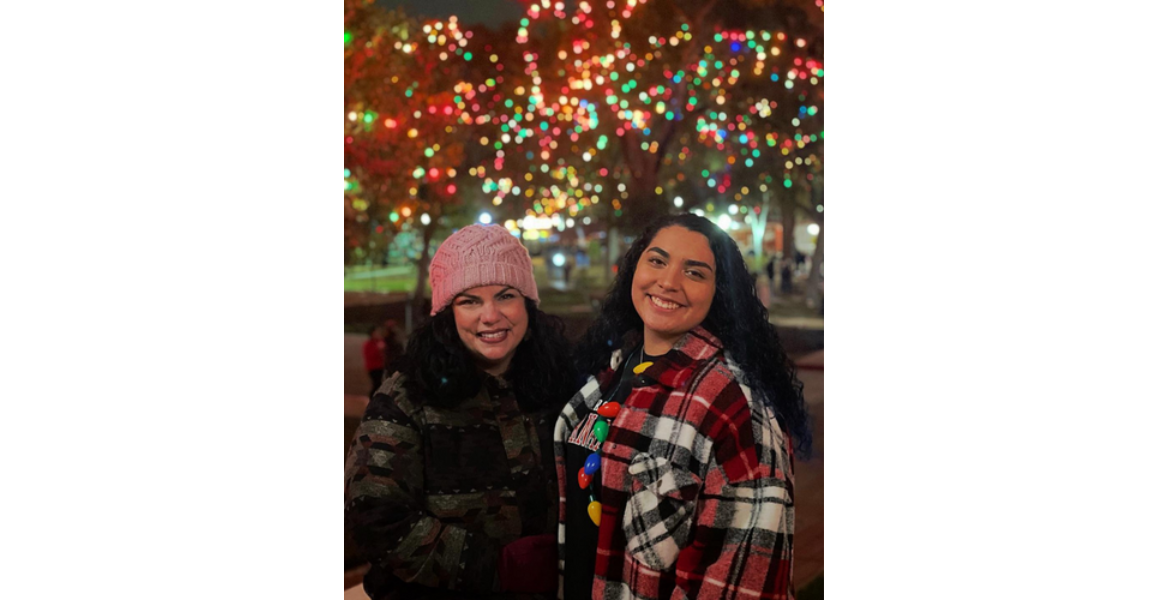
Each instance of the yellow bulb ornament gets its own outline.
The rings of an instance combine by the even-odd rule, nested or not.
[[[587,509],[588,515],[596,526],[600,525],[601,516],[602,510],[600,502],[596,501],[589,502]]]

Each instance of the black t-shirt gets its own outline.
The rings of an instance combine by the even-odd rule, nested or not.
[[[590,493],[599,501],[601,485],[601,467],[586,490],[579,488],[578,473],[584,467],[587,457],[599,449],[602,445],[593,435],[594,423],[600,418],[595,411],[585,416],[571,432],[566,445],[566,520],[565,566],[563,592],[565,600],[590,600],[599,535],[599,529],[590,518],[587,509]],[[604,402],[613,401],[624,402],[632,388],[632,383],[635,378],[634,369],[642,360],[652,361],[659,357],[648,355],[644,357],[637,350],[626,358],[620,379],[603,396]]]

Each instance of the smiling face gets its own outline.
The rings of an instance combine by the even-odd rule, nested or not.
[[[513,356],[528,329],[528,315],[523,297],[515,288],[501,285],[489,285],[467,289],[457,295],[452,304],[452,308],[457,330],[464,345],[472,354],[478,366],[487,373],[498,376],[506,372]]]
[[[715,258],[707,239],[703,234],[675,225],[660,229],[640,257],[632,282],[632,301],[644,324],[644,340],[646,353],[656,355],[664,354],[682,336],[705,319],[714,298],[716,286]]]

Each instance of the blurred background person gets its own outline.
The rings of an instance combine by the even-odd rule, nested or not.
[[[381,326],[372,326],[369,331],[369,337],[363,345],[363,354],[364,366],[370,377],[372,385],[369,395],[372,397],[383,381],[385,365],[385,328]]]
[[[781,292],[784,294],[790,294],[793,290],[793,276],[794,274],[791,260],[786,259],[782,261],[780,281],[781,279]]]
[[[388,319],[383,323],[384,338],[383,351],[384,365],[388,366],[392,364],[403,355],[404,348],[399,330],[398,322],[394,319]]]
[[[756,288],[756,293],[763,306],[768,310],[771,302],[772,292],[772,280],[764,277],[760,277],[760,274],[754,272],[753,277],[754,284]]]
[[[779,259],[779,255],[775,253],[770,256],[770,258],[765,268],[768,279],[769,287],[771,291],[776,289],[776,282]]]

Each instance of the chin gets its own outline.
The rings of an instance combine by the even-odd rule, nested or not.
[[[688,332],[691,328],[680,328],[676,327],[668,328],[660,328],[650,327],[651,331],[663,338],[670,338],[680,336]]]
[[[505,358],[506,355],[495,352],[489,353],[481,353],[484,360],[493,363],[497,363],[501,361]]]

